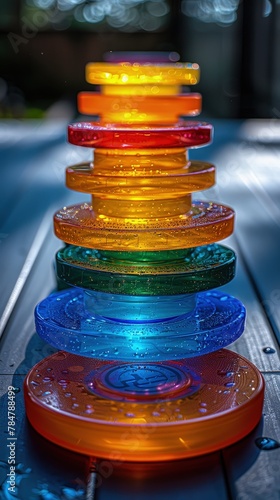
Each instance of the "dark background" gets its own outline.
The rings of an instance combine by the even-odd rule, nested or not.
[[[70,102],[74,113],[77,91],[91,88],[84,80],[84,67],[88,61],[101,61],[106,51],[175,51],[179,53],[182,61],[198,62],[201,67],[201,81],[195,89],[203,94],[203,114],[207,116],[232,118],[267,117],[280,118],[280,4],[279,0],[78,0],[0,0],[0,117],[42,117],[53,103]],[[63,107],[56,107],[56,112],[63,111]]]

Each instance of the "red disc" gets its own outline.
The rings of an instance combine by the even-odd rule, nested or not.
[[[141,148],[181,147],[191,148],[208,144],[212,138],[212,128],[211,124],[180,120],[177,124],[166,127],[123,126],[119,125],[106,125],[102,126],[98,123],[90,122],[75,123],[68,126],[68,141],[72,144],[85,147],[112,148],[130,148],[134,149]]]

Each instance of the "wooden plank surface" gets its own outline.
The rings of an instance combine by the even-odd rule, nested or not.
[[[280,448],[269,451],[262,451],[257,448],[254,441],[258,438],[264,436],[272,439],[279,440],[280,389],[280,373],[274,374],[265,373],[264,375],[266,386],[265,404],[264,406],[263,419],[251,435],[240,442],[224,450],[223,451],[226,472],[230,486],[232,498],[239,500],[278,500],[280,496],[279,463],[279,454]]]
[[[280,367],[277,337],[279,330],[280,275],[278,262],[280,234],[277,206],[279,202],[280,182],[277,144],[270,148],[258,141],[252,145],[252,134],[238,122],[217,123],[216,140],[212,147],[196,151],[193,156],[215,162],[218,167],[218,186],[200,196],[208,199],[221,200],[235,208],[237,212],[236,234],[225,243],[233,247],[238,255],[237,277],[224,289],[242,300],[247,307],[247,323],[245,333],[232,347],[255,363],[264,374],[267,385],[264,420],[250,436],[221,452],[195,459],[162,465],[132,467],[125,464],[111,464],[97,472],[97,498],[102,500],[121,499],[202,499],[275,500],[279,498],[279,449],[270,452],[260,451],[253,441],[261,435],[280,440],[279,421],[279,383]],[[21,500],[51,500],[75,498],[88,499],[90,489],[89,478],[89,459],[58,448],[37,435],[26,422],[21,389],[24,376],[35,363],[54,350],[42,342],[34,331],[33,314],[34,306],[56,286],[53,270],[54,253],[62,245],[52,234],[51,213],[62,205],[85,199],[83,195],[69,193],[64,186],[64,166],[86,159],[89,152],[64,145],[64,124],[51,136],[39,126],[32,129],[32,142],[23,127],[20,132],[16,150],[14,140],[9,142],[9,130],[5,127],[7,140],[0,148],[6,160],[2,173],[1,222],[0,269],[2,281],[1,306],[3,335],[0,346],[0,373],[2,413],[4,417],[7,409],[6,390],[11,383],[20,389],[16,396],[17,406],[18,460],[23,464],[19,473],[21,480],[17,497]],[[5,479],[7,451],[3,446],[0,458],[0,479]],[[0,498],[11,500],[7,495],[4,482],[0,491]],[[1,420],[2,439],[6,439],[5,417]],[[272,347],[276,353],[265,355],[264,347]]]
[[[212,159],[218,168],[218,178],[215,190],[216,197],[235,207],[237,214],[236,235],[229,241],[238,254],[238,267],[236,279],[228,286],[231,293],[242,300],[247,310],[247,320],[244,335],[231,347],[255,363],[264,375],[266,385],[264,415],[263,420],[251,435],[241,442],[223,451],[226,472],[230,486],[232,498],[240,500],[276,500],[280,498],[279,462],[280,448],[269,451],[260,451],[256,446],[254,440],[262,436],[268,437],[280,442],[280,363],[279,359],[280,293],[280,262],[279,258],[280,240],[280,178],[279,174],[280,156],[280,128],[272,121],[263,123],[256,121],[248,122],[239,127],[239,141],[229,140],[227,144],[215,153]],[[271,347],[275,352],[267,354],[263,351],[267,347]],[[278,142],[271,142],[276,136]],[[219,168],[222,174],[219,178]]]

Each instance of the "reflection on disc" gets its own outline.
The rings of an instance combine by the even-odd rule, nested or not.
[[[240,355],[227,350],[221,350],[211,354],[179,362],[119,364],[95,360],[60,352],[41,361],[30,372],[25,381],[25,399],[28,418],[36,430],[48,439],[59,445],[80,453],[92,456],[125,461],[162,461],[189,457],[211,452],[229,445],[241,439],[255,427],[261,417],[264,388],[263,379],[256,367]]]

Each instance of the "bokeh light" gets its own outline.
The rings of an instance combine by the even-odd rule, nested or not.
[[[239,4],[239,0],[183,0],[181,6],[182,13],[189,17],[192,17],[206,23],[217,23],[222,25],[227,26],[231,25],[237,18],[237,11]]]
[[[98,27],[98,30],[103,29],[115,29],[129,32],[142,31],[153,32],[161,29],[167,24],[170,7],[168,0],[26,0],[24,5],[29,7],[31,16],[35,9],[44,10],[49,16],[48,26],[55,26],[55,24],[67,21],[67,26],[71,25],[82,28],[90,24],[91,28]]]

